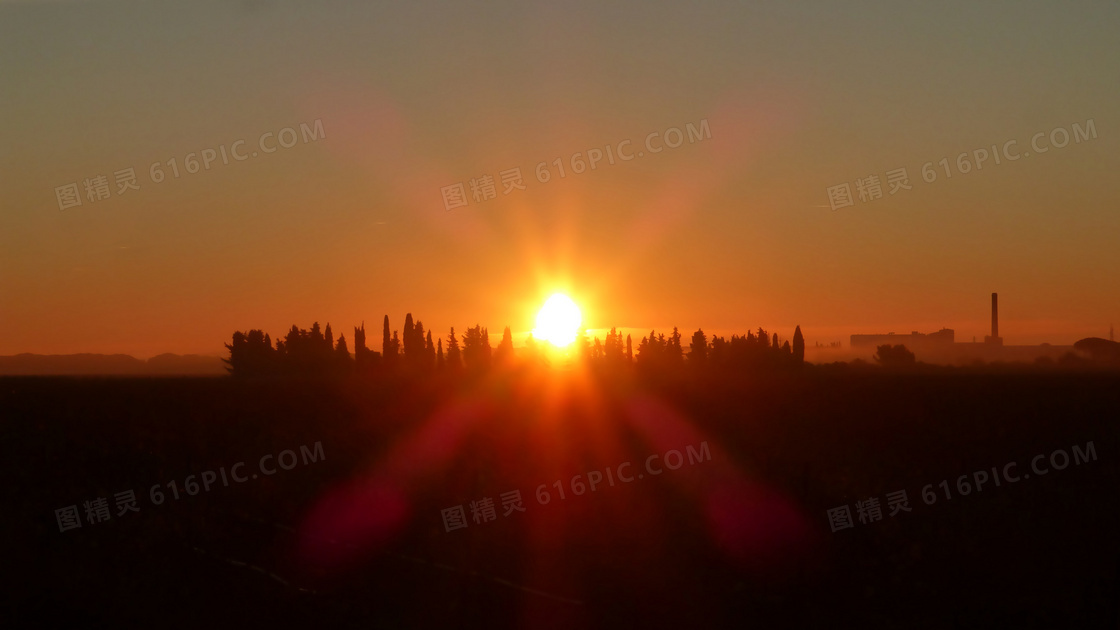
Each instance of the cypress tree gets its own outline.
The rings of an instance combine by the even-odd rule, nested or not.
[[[801,331],[799,325],[795,329],[792,346],[792,354],[796,363],[801,364],[804,362],[805,348],[804,339]]]
[[[413,364],[417,358],[417,345],[414,336],[415,332],[413,316],[409,312],[405,318],[403,334],[403,352],[406,363]]]
[[[391,364],[393,359],[392,352],[392,340],[388,315],[385,314],[383,328],[383,347],[382,354],[387,364]]]

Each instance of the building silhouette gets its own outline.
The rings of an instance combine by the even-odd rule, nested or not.
[[[884,334],[851,334],[850,342],[852,349],[870,349],[873,353],[879,345],[905,345],[913,351],[920,349],[925,350],[942,348],[954,345],[955,330],[947,328],[943,328],[936,332],[924,334],[914,330],[909,334],[896,334],[892,332]]]
[[[1058,359],[1074,350],[1074,346],[1057,346],[1049,344],[1031,345],[1006,345],[999,333],[998,306],[998,293],[992,292],[991,297],[991,333],[985,336],[983,342],[955,342],[953,329],[945,328],[933,333],[912,332],[908,335],[891,333],[883,334],[851,334],[850,339],[851,351],[860,358],[870,358],[881,345],[904,345],[916,354],[917,360],[934,363],[965,364],[981,361],[1033,361],[1043,357]]]

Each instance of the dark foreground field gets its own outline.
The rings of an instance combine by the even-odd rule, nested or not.
[[[5,474],[3,627],[414,627],[561,628],[584,627],[1119,627],[1118,510],[1120,378],[1113,374],[900,374],[816,368],[803,374],[708,381],[532,373],[453,383],[236,382],[226,379],[0,379]],[[856,501],[878,498],[882,518],[861,524]],[[847,505],[853,526],[833,531],[827,511]],[[76,505],[81,526],[62,531],[55,511]],[[466,526],[448,531],[442,511],[462,506]],[[887,495],[905,489],[910,510],[891,514]],[[133,490],[138,511],[120,513],[114,494]],[[89,519],[84,502],[107,501],[108,520]],[[522,512],[502,506],[511,491],[520,491]]]

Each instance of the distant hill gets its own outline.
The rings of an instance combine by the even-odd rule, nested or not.
[[[131,376],[211,376],[226,375],[225,365],[220,358],[211,356],[162,354],[145,361],[137,359],[129,355],[80,354],[66,355],[40,355],[27,353],[11,356],[0,356],[0,376],[31,375],[108,375]]]

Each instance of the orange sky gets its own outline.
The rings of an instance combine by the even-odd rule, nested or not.
[[[0,3],[0,114],[5,122],[0,152],[0,354],[96,352],[222,354],[233,330],[260,328],[279,336],[292,324],[327,323],[346,335],[364,319],[378,340],[383,314],[399,329],[407,311],[441,334],[480,322],[496,335],[508,324],[523,338],[546,296],[565,290],[582,305],[586,326],[733,333],[762,326],[788,338],[800,323],[808,344],[845,341],[849,334],[955,328],[959,342],[987,334],[990,292],[1000,292],[1001,334],[1008,344],[1069,343],[1086,336],[1107,336],[1110,322],[1120,321],[1116,110],[1120,111],[1119,7],[1092,3],[1070,10],[1037,2],[977,7],[965,2],[920,8],[868,2],[842,9],[828,4],[626,3],[607,8],[592,3],[378,8],[344,1],[318,9],[291,2],[162,6],[134,3]],[[447,211],[440,189],[487,175],[495,178],[496,197]],[[874,175],[882,181],[883,196],[832,211],[826,189]],[[633,158],[574,173],[572,156],[627,141]],[[321,121],[325,137],[279,147],[276,133]],[[978,152],[1010,142],[1021,159],[971,166]],[[76,183],[84,203],[61,211],[56,188]],[[499,172],[520,167],[525,189],[505,193]],[[888,193],[887,172],[906,167],[911,189]],[[140,189],[118,193],[115,171],[133,167]],[[92,202],[83,184],[103,174],[110,196]],[[187,173],[185,158],[213,148],[210,168]],[[704,122],[711,135],[689,143],[687,128]],[[650,152],[673,138],[670,127],[683,131],[680,146]],[[239,139],[244,161],[218,155]],[[534,169],[543,162],[551,180],[540,183]],[[150,167],[156,162],[165,179],[155,184]],[[954,163],[965,151],[969,173]]]

